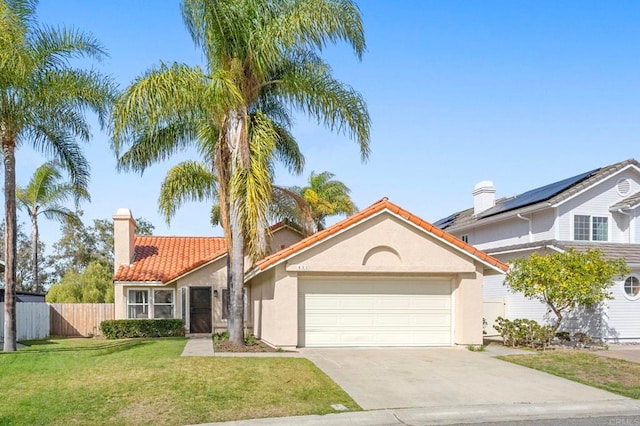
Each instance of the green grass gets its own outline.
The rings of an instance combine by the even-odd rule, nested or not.
[[[503,360],[542,371],[624,396],[640,400],[640,364],[600,356],[588,353],[576,351],[554,351],[528,355],[513,355],[497,357]]]
[[[0,353],[0,389],[4,389],[5,399],[0,405],[0,424],[93,424],[185,424],[265,417],[332,413],[331,404],[342,404],[353,410],[361,409],[348,395],[308,360],[297,358],[238,358],[180,357],[186,341],[183,337],[167,339],[110,341],[87,339],[62,339],[28,343],[32,345],[15,353]]]

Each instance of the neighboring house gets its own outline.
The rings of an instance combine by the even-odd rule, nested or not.
[[[245,278],[246,300],[246,325],[255,335],[273,346],[287,348],[310,346],[443,346],[482,343],[482,280],[485,275],[504,273],[508,266],[387,201],[383,199],[358,213],[305,239],[294,229],[285,225],[272,229],[272,254],[251,267]],[[218,331],[225,328],[226,252],[223,239],[200,237],[133,237],[134,223],[130,211],[122,208],[114,218],[116,271],[116,318],[161,317],[183,318],[189,333]]]
[[[569,318],[565,328],[570,331],[583,331],[603,340],[622,341],[640,340],[640,240],[640,165],[634,158],[597,169],[510,197],[495,200],[496,189],[490,181],[483,181],[476,185],[473,192],[473,208],[458,212],[438,221],[434,224],[504,262],[529,255],[534,252],[543,253],[561,252],[571,248],[581,251],[591,248],[599,248],[606,258],[624,258],[633,272],[620,280],[611,289],[613,300],[585,312],[576,312]],[[520,294],[511,294],[503,284],[503,276],[486,277],[484,283],[485,315],[490,327],[499,314],[509,319],[528,318],[540,321],[550,318],[546,305],[526,299]]]
[[[35,303],[45,303],[45,299],[46,295],[42,293],[27,292],[19,291],[15,292],[16,303],[22,302]],[[4,303],[5,297],[5,289],[0,289],[0,303]]]

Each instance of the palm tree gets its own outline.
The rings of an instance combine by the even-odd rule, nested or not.
[[[39,292],[43,290],[38,280],[39,275],[38,252],[39,233],[38,218],[41,214],[48,219],[63,222],[80,220],[74,211],[69,210],[63,204],[70,200],[74,200],[77,206],[80,200],[91,200],[86,187],[80,187],[68,182],[61,182],[62,176],[59,165],[53,162],[48,162],[38,167],[27,186],[23,188],[19,187],[16,190],[16,195],[19,206],[25,209],[31,221],[32,229],[31,241],[32,249],[32,290]]]
[[[69,63],[70,59],[81,57],[100,59],[106,53],[95,39],[74,29],[54,28],[37,24],[35,17],[36,0],[0,0],[0,100],[0,135],[4,168],[5,230],[5,322],[4,351],[16,351],[15,301],[16,247],[16,210],[15,149],[27,143],[37,150],[57,160],[69,173],[72,184],[78,187],[86,187],[89,177],[89,167],[76,140],[88,140],[90,136],[88,124],[83,114],[87,110],[97,112],[101,125],[106,118],[113,91],[112,81],[97,72],[74,68]]]
[[[284,219],[293,221],[305,228],[304,224],[309,220],[309,215],[312,222],[312,233],[322,230],[326,225],[325,221],[327,217],[337,215],[350,215],[355,213],[357,209],[350,196],[350,190],[343,182],[333,179],[335,175],[326,171],[318,174],[311,172],[308,181],[308,186],[285,188],[289,191],[281,190],[279,196],[275,198],[272,208],[272,216],[280,220]],[[303,200],[302,206],[299,199]]]
[[[358,141],[363,159],[369,154],[369,119],[365,103],[359,93],[333,77],[330,68],[317,54],[328,44],[346,40],[359,58],[366,47],[359,11],[351,0],[218,0],[182,0],[183,19],[196,45],[203,50],[207,68],[162,64],[135,80],[117,101],[113,116],[113,140],[117,155],[125,144],[132,145],[119,159],[121,168],[141,171],[156,161],[164,159],[194,142],[215,170],[221,222],[229,249],[230,318],[228,324],[231,342],[243,345],[243,277],[245,249],[255,260],[266,251],[267,212],[272,193],[273,161],[283,160],[293,172],[301,172],[302,160],[297,143],[289,131],[291,124],[290,114],[294,110],[303,112],[329,128],[349,135]]]

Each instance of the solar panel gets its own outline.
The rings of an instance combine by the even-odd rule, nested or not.
[[[457,212],[445,218],[439,220],[433,223],[433,225],[442,229],[446,228],[448,226],[455,221],[455,219],[459,216],[460,212]]]
[[[542,187],[531,190],[504,201],[478,215],[478,218],[483,218],[511,210],[523,207],[549,199],[572,186],[590,177],[601,169],[596,169],[591,171],[550,184]]]

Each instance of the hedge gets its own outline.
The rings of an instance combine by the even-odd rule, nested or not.
[[[144,337],[161,337],[184,336],[184,325],[182,319],[134,319],[132,320],[107,320],[100,323],[100,330],[107,339],[135,338]]]

